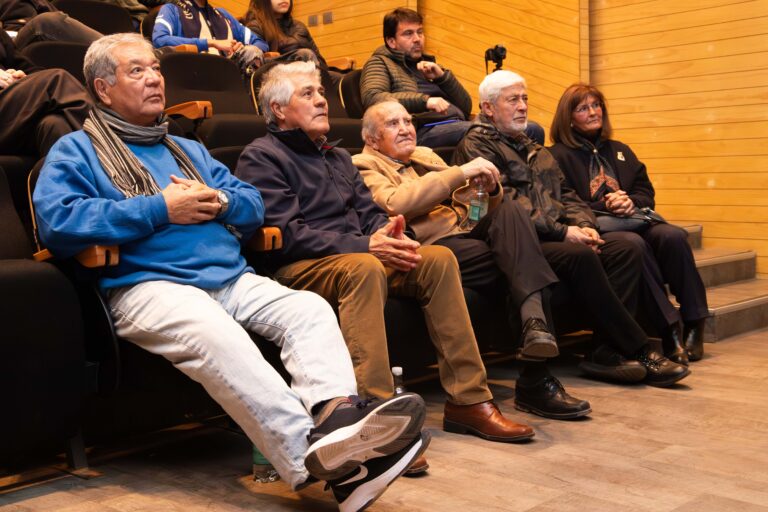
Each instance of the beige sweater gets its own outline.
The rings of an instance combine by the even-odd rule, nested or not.
[[[461,226],[467,215],[466,200],[461,199],[470,192],[462,171],[458,166],[448,166],[434,151],[426,147],[417,147],[412,155],[410,166],[405,166],[387,157],[366,145],[361,154],[354,155],[352,159],[372,193],[374,201],[390,215],[402,214],[415,234],[417,241],[426,245],[446,236],[459,234],[465,231]],[[501,199],[501,187],[498,187],[499,193],[491,195],[489,209],[494,208]],[[452,198],[452,207],[442,204],[444,200]]]

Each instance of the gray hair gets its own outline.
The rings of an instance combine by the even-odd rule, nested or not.
[[[295,87],[291,77],[294,76],[303,76],[310,75],[320,80],[320,72],[314,62],[300,61],[295,61],[290,63],[275,65],[266,75],[262,83],[258,96],[258,102],[268,123],[276,122],[276,118],[274,113],[271,108],[271,104],[274,102],[281,106],[287,105],[295,91]]]
[[[479,86],[479,98],[481,103],[486,102],[495,104],[503,89],[513,85],[522,84],[525,88],[527,86],[524,78],[518,74],[507,70],[498,70],[486,76]]]
[[[154,49],[150,43],[141,35],[137,33],[119,33],[105,36],[93,42],[89,47],[85,56],[83,70],[87,86],[95,99],[99,99],[94,86],[94,82],[96,78],[101,78],[111,85],[116,84],[116,70],[118,63],[113,54],[113,50],[120,45],[129,44],[138,44],[143,46],[149,51],[154,53]]]
[[[368,108],[363,115],[361,132],[361,136],[365,144],[369,137],[374,140],[378,134],[378,126],[376,123],[376,115],[384,105],[395,103],[393,104],[401,105],[397,100],[389,99],[377,103]]]

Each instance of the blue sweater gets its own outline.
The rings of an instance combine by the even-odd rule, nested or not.
[[[225,166],[213,159],[201,144],[182,138],[173,137],[189,157],[208,186],[224,191],[229,196],[229,208],[223,217],[202,223],[185,225],[169,223],[167,207],[162,194],[127,198],[115,188],[100,164],[88,136],[81,130],[62,137],[49,152],[34,192],[34,201],[41,240],[56,257],[69,257],[94,244],[120,246],[120,263],[116,266],[105,269],[99,283],[102,290],[154,280],[165,280],[210,289],[219,288],[250,270],[240,252],[240,241],[227,227],[235,228],[247,240],[263,222],[264,208],[260,193],[256,188],[232,176]],[[127,145],[152,174],[161,190],[170,183],[170,174],[184,177],[169,150],[161,144],[147,146]]]
[[[152,42],[156,48],[167,46],[176,46],[184,44],[193,44],[197,46],[199,52],[208,52],[208,40],[199,38],[197,34],[184,34],[180,17],[180,9],[175,5],[171,3],[162,6],[159,12],[153,29]],[[230,26],[233,38],[241,43],[256,46],[265,52],[269,50],[269,46],[262,38],[240,23],[229,13],[222,8],[215,9],[222,14]]]

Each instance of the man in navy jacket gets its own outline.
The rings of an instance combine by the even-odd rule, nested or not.
[[[325,297],[338,311],[341,327],[354,364],[360,395],[385,397],[393,393],[393,381],[390,373],[383,313],[387,294],[412,296],[420,303],[437,354],[441,383],[448,396],[445,406],[444,428],[449,431],[475,434],[489,440],[507,442],[532,438],[532,428],[506,420],[492,400],[465,303],[456,259],[446,247],[421,245],[405,235],[403,216],[389,217],[377,206],[346,151],[327,142],[325,135],[329,131],[328,108],[317,67],[311,61],[277,65],[266,76],[258,97],[269,123],[269,133],[246,147],[237,166],[236,176],[259,187],[265,202],[265,223],[279,227],[283,234],[283,249],[270,256],[267,262],[278,281],[293,288],[311,290]]]

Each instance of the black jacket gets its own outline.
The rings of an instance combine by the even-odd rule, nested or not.
[[[302,22],[291,17],[283,16],[278,22],[286,37],[278,41],[267,41],[270,47],[270,51],[276,51],[283,55],[299,49],[309,49],[316,55],[322,68],[327,69],[327,65],[319,50],[306,25]],[[244,23],[249,29],[263,38],[265,37],[261,26],[256,18],[249,11],[246,15]]]
[[[256,186],[261,192],[265,207],[265,225],[278,227],[282,230],[283,248],[266,256],[266,265],[272,270],[295,261],[356,252],[367,253],[371,234],[388,222],[388,216],[374,201],[346,150],[326,144],[320,149],[301,129],[281,131],[271,124],[268,135],[257,139],[245,148],[237,165],[236,174],[239,178]]]
[[[649,207],[655,208],[655,191],[647,173],[646,166],[638,160],[636,156],[628,146],[618,141],[607,139],[598,139],[596,146],[598,151],[610,164],[615,172],[621,188],[628,194],[637,208]],[[606,211],[604,200],[592,201],[590,196],[589,181],[589,168],[590,154],[582,149],[575,149],[558,142],[549,149],[564,173],[566,186],[573,188],[580,198],[587,202],[592,210],[599,211]]]
[[[501,174],[501,183],[504,188],[505,197],[520,201],[530,213],[540,239],[544,241],[563,241],[569,225],[595,228],[596,221],[590,209],[577,195],[573,190],[565,186],[563,175],[557,163],[547,149],[532,141],[522,134],[516,140],[502,134],[481,115],[460,142],[454,155],[454,164],[461,165],[477,157],[483,157],[495,164]]]

